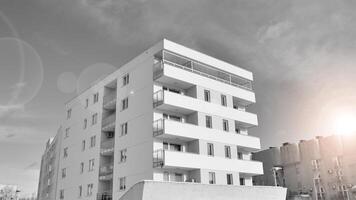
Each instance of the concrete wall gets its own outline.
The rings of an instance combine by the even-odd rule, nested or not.
[[[254,187],[246,186],[237,186],[211,185],[188,183],[174,183],[147,181],[138,183],[134,186],[124,195],[119,200],[179,200],[187,199],[202,200],[234,200],[238,199],[245,200],[284,200],[286,197],[286,189],[279,187],[253,186]]]

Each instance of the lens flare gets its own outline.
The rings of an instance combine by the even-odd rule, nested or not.
[[[356,116],[353,114],[348,113],[344,113],[336,116],[336,118],[334,121],[334,131],[338,134],[343,135],[347,135],[354,134],[356,131]]]

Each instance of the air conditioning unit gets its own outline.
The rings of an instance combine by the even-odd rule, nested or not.
[[[113,138],[114,136],[114,132],[108,132],[107,134],[107,138]]]

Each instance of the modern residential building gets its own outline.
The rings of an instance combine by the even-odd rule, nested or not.
[[[247,108],[256,101],[252,86],[253,76],[251,72],[204,54],[167,40],[162,40],[111,74],[100,80],[66,104],[66,117],[62,124],[63,133],[56,137],[61,137],[61,147],[59,157],[56,200],[92,199],[101,200],[118,199],[131,187],[140,181],[147,180],[170,182],[191,182],[205,184],[230,185],[243,185],[252,186],[252,176],[263,174],[262,163],[251,160],[251,152],[261,149],[259,138],[248,135],[248,129],[258,125],[257,115],[249,112]]]
[[[312,199],[329,200],[347,200],[356,199],[353,193],[353,189],[356,184],[356,147],[353,145],[356,144],[356,135],[350,136],[333,135],[326,137],[319,136],[314,139],[308,140],[302,140],[298,143],[284,143],[282,147],[278,148],[272,148],[262,151],[253,154],[252,158],[264,162],[264,175],[260,175],[253,178],[256,185],[274,185],[275,180],[279,186],[283,186],[288,188],[288,196],[302,195],[309,195]],[[277,169],[275,175],[273,169]],[[271,178],[276,178],[273,182]]]
[[[42,200],[54,200],[56,197],[58,179],[59,171],[59,166],[60,156],[62,145],[61,147],[62,135],[62,130],[63,129],[59,128],[55,137],[56,138],[51,138],[47,141],[44,153],[42,156],[41,162],[39,182],[37,195],[37,199]]]

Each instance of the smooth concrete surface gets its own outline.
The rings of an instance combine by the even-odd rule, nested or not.
[[[127,191],[119,200],[285,200],[287,188],[266,186],[238,186],[216,185],[211,185],[194,183],[176,182],[143,181],[136,184]]]

